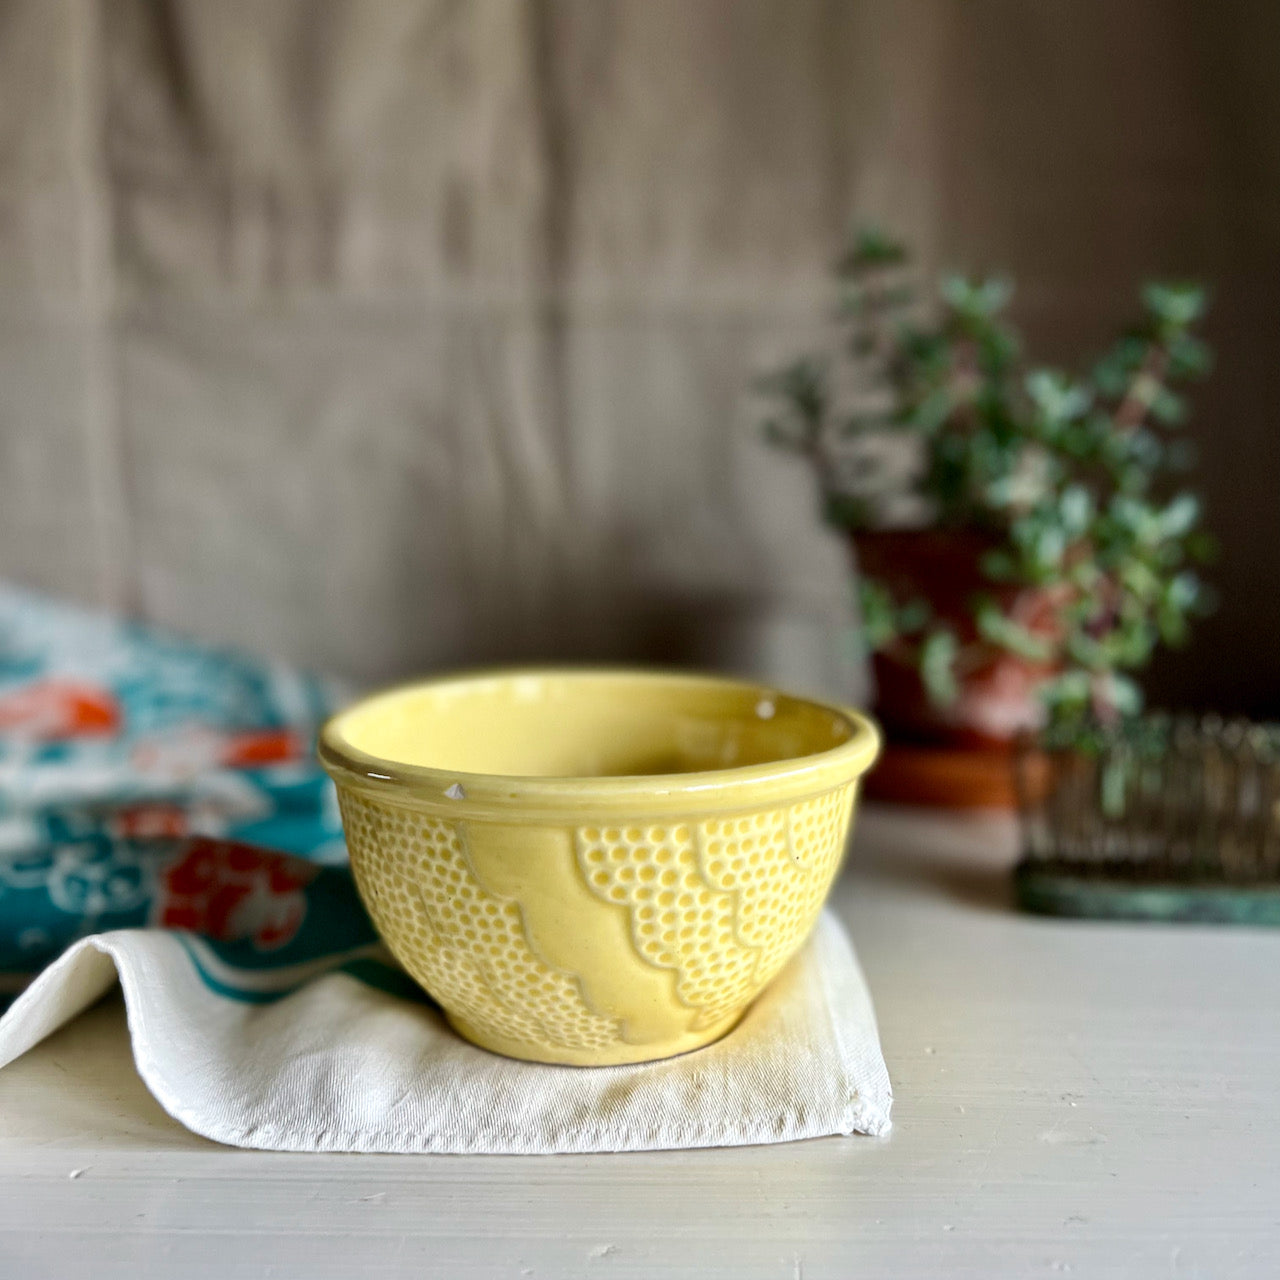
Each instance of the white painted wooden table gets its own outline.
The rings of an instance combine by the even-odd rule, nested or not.
[[[851,927],[877,1003],[896,1099],[894,1134],[740,1150],[549,1158],[291,1156],[227,1150],[191,1136],[163,1114],[133,1074],[119,1002],[107,1002],[0,1075],[0,1278],[219,1277],[686,1277],[774,1278],[999,1276],[1232,1277],[1280,1275],[1280,934],[1228,929],[1113,926],[1026,919],[1009,911],[1005,870],[1014,852],[1011,827],[997,819],[928,818],[868,809],[835,903]]]

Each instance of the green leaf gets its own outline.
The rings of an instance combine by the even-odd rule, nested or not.
[[[1003,612],[995,601],[989,597],[978,597],[973,604],[974,620],[980,635],[994,644],[1032,662],[1048,662],[1054,657],[1055,645],[1049,637],[1035,634]]]
[[[1061,424],[1080,416],[1088,410],[1092,399],[1088,388],[1071,382],[1065,375],[1048,370],[1035,370],[1026,375],[1024,386],[1034,405],[1049,424]]]
[[[1081,484],[1072,484],[1064,488],[1058,502],[1060,516],[1067,535],[1071,539],[1078,537],[1087,529],[1094,516],[1094,502],[1092,494]]]
[[[1009,474],[998,478],[987,485],[983,494],[985,501],[989,506],[997,508],[1004,508],[1015,505],[1020,495],[1017,479]]]
[[[1148,662],[1159,636],[1158,628],[1143,615],[1128,620],[1104,640],[1104,647],[1108,652],[1111,662],[1116,666],[1128,668],[1141,667]]]
[[[1109,519],[1136,542],[1153,547],[1162,537],[1163,527],[1160,515],[1150,504],[1133,495],[1121,493],[1113,498],[1108,511]]]
[[[1160,322],[1171,327],[1184,328],[1202,317],[1206,307],[1207,299],[1205,289],[1189,283],[1151,282],[1143,288],[1143,302],[1149,312]]]
[[[1187,405],[1185,399],[1166,387],[1161,385],[1149,395],[1149,406],[1152,416],[1164,426],[1175,427],[1183,424],[1187,416]]]
[[[1166,584],[1157,609],[1157,620],[1161,637],[1168,645],[1175,646],[1185,643],[1189,633],[1188,615],[1200,607],[1205,595],[1204,587],[1197,575],[1188,570],[1176,575]]]
[[[1173,607],[1184,610],[1190,610],[1197,602],[1202,590],[1202,583],[1194,572],[1186,571],[1175,576],[1168,584],[1165,591],[1165,601]]]
[[[997,548],[984,553],[980,562],[981,572],[989,579],[999,582],[1014,580],[1018,574],[1017,562],[1011,552]]]
[[[1126,590],[1137,599],[1144,602],[1153,600],[1162,592],[1162,585],[1159,577],[1148,565],[1139,560],[1128,560],[1119,567],[1119,576]]]
[[[1102,696],[1119,714],[1126,717],[1136,715],[1141,711],[1144,699],[1140,686],[1133,679],[1112,671],[1105,677],[1102,687]]]
[[[784,400],[809,430],[816,429],[826,412],[827,400],[827,371],[824,361],[802,358],[763,376],[756,384],[762,393]]]
[[[923,629],[929,622],[932,616],[932,609],[927,600],[919,597],[908,602],[899,609],[897,617],[897,628],[903,634],[910,635]]]
[[[1040,689],[1040,696],[1047,706],[1063,708],[1071,707],[1082,708],[1087,705],[1091,694],[1091,679],[1087,673],[1079,670],[1069,670],[1045,682]]]
[[[1213,364],[1212,353],[1206,344],[1191,334],[1181,333],[1174,337],[1169,344],[1169,375],[1175,378],[1196,378],[1205,376],[1211,371]]]
[[[876,652],[888,646],[898,635],[895,617],[895,609],[892,597],[885,587],[871,578],[861,576],[858,581],[859,607],[866,646],[869,651]]]
[[[960,693],[953,666],[959,649],[954,633],[946,629],[939,629],[931,633],[922,643],[920,655],[920,668],[922,680],[930,699],[937,705],[944,706],[953,703]]]
[[[944,425],[950,416],[954,407],[954,403],[950,389],[944,386],[933,390],[914,406],[910,412],[909,422],[914,429],[925,435],[933,435]]]
[[[1089,670],[1104,670],[1109,664],[1109,656],[1104,646],[1092,636],[1085,633],[1075,632],[1067,638],[1066,647],[1069,655],[1075,663]]]
[[[1116,819],[1123,817],[1126,807],[1130,762],[1125,754],[1117,752],[1110,755],[1103,766],[1100,781],[1100,805],[1103,813],[1109,818]]]
[[[1167,538],[1180,539],[1190,532],[1200,518],[1200,503],[1195,494],[1184,492],[1175,497],[1159,516],[1163,536]]]
[[[1120,338],[1095,366],[1092,377],[1095,387],[1105,396],[1116,398],[1124,394],[1133,375],[1142,366],[1150,346],[1146,339],[1132,334]]]
[[[1060,567],[1066,549],[1067,539],[1063,529],[1049,524],[1041,529],[1035,541],[1033,553],[1037,569],[1042,576],[1047,577]]]
[[[1149,473],[1159,467],[1166,453],[1166,442],[1153,431],[1140,427],[1123,434],[1110,436],[1106,451],[1109,460],[1114,460],[1118,465],[1136,467],[1149,477]]]
[[[1012,296],[1013,290],[1012,282],[1005,277],[992,277],[977,282],[960,275],[954,274],[943,277],[939,290],[944,301],[955,313],[968,319],[985,320],[995,315],[1007,305]]]
[[[855,231],[851,242],[838,263],[837,270],[844,275],[871,268],[900,265],[907,260],[908,254],[904,244],[890,237],[883,229],[873,226],[866,226]]]
[[[1178,647],[1186,643],[1190,629],[1184,612],[1163,608],[1159,609],[1158,620],[1159,631],[1162,641],[1171,647]]]
[[[1020,345],[1016,336],[1006,328],[994,326],[988,320],[987,327],[980,332],[979,355],[979,367],[986,378],[993,379],[1000,377],[1013,363],[1019,355]],[[1000,395],[1004,395],[1004,388],[999,388]]]
[[[932,369],[946,368],[948,348],[946,339],[935,331],[923,329],[910,323],[903,323],[897,329],[897,340],[904,358],[913,364]]]
[[[873,522],[871,509],[863,498],[848,493],[832,492],[824,495],[822,513],[824,522],[832,528],[844,530],[862,530],[870,527]]]

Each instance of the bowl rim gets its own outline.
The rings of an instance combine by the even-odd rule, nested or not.
[[[872,765],[881,747],[881,733],[873,720],[860,711],[749,679],[705,672],[629,666],[547,665],[471,669],[403,683],[371,692],[328,718],[320,729],[317,752],[322,766],[337,783],[418,807],[472,814],[510,814],[521,811],[576,812],[589,808],[605,812],[687,812],[760,807],[762,803],[802,799],[856,780]],[[466,772],[398,762],[363,751],[345,738],[343,719],[376,701],[393,698],[428,688],[498,679],[528,677],[608,677],[668,684],[721,685],[764,698],[785,697],[845,721],[852,731],[848,740],[824,751],[752,765],[670,774],[579,776],[509,775]]]

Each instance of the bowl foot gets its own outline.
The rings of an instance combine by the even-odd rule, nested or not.
[[[507,1038],[476,1027],[446,1011],[445,1015],[451,1027],[467,1041],[489,1051],[511,1058],[554,1065],[595,1066],[634,1064],[670,1058],[707,1046],[730,1032],[746,1013],[744,1008],[709,1027],[687,1032],[677,1037],[642,1045],[619,1042],[599,1048],[578,1048]]]

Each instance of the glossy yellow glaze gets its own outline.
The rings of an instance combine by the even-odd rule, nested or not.
[[[646,1061],[698,1048],[728,1031],[809,935],[843,856],[860,776],[876,757],[878,732],[861,714],[717,677],[641,672],[550,669],[462,676],[405,687],[369,698],[331,720],[321,734],[320,758],[336,781],[354,874],[375,925],[408,972],[438,1000],[461,1035],[493,1051],[538,1061],[590,1065]]]

